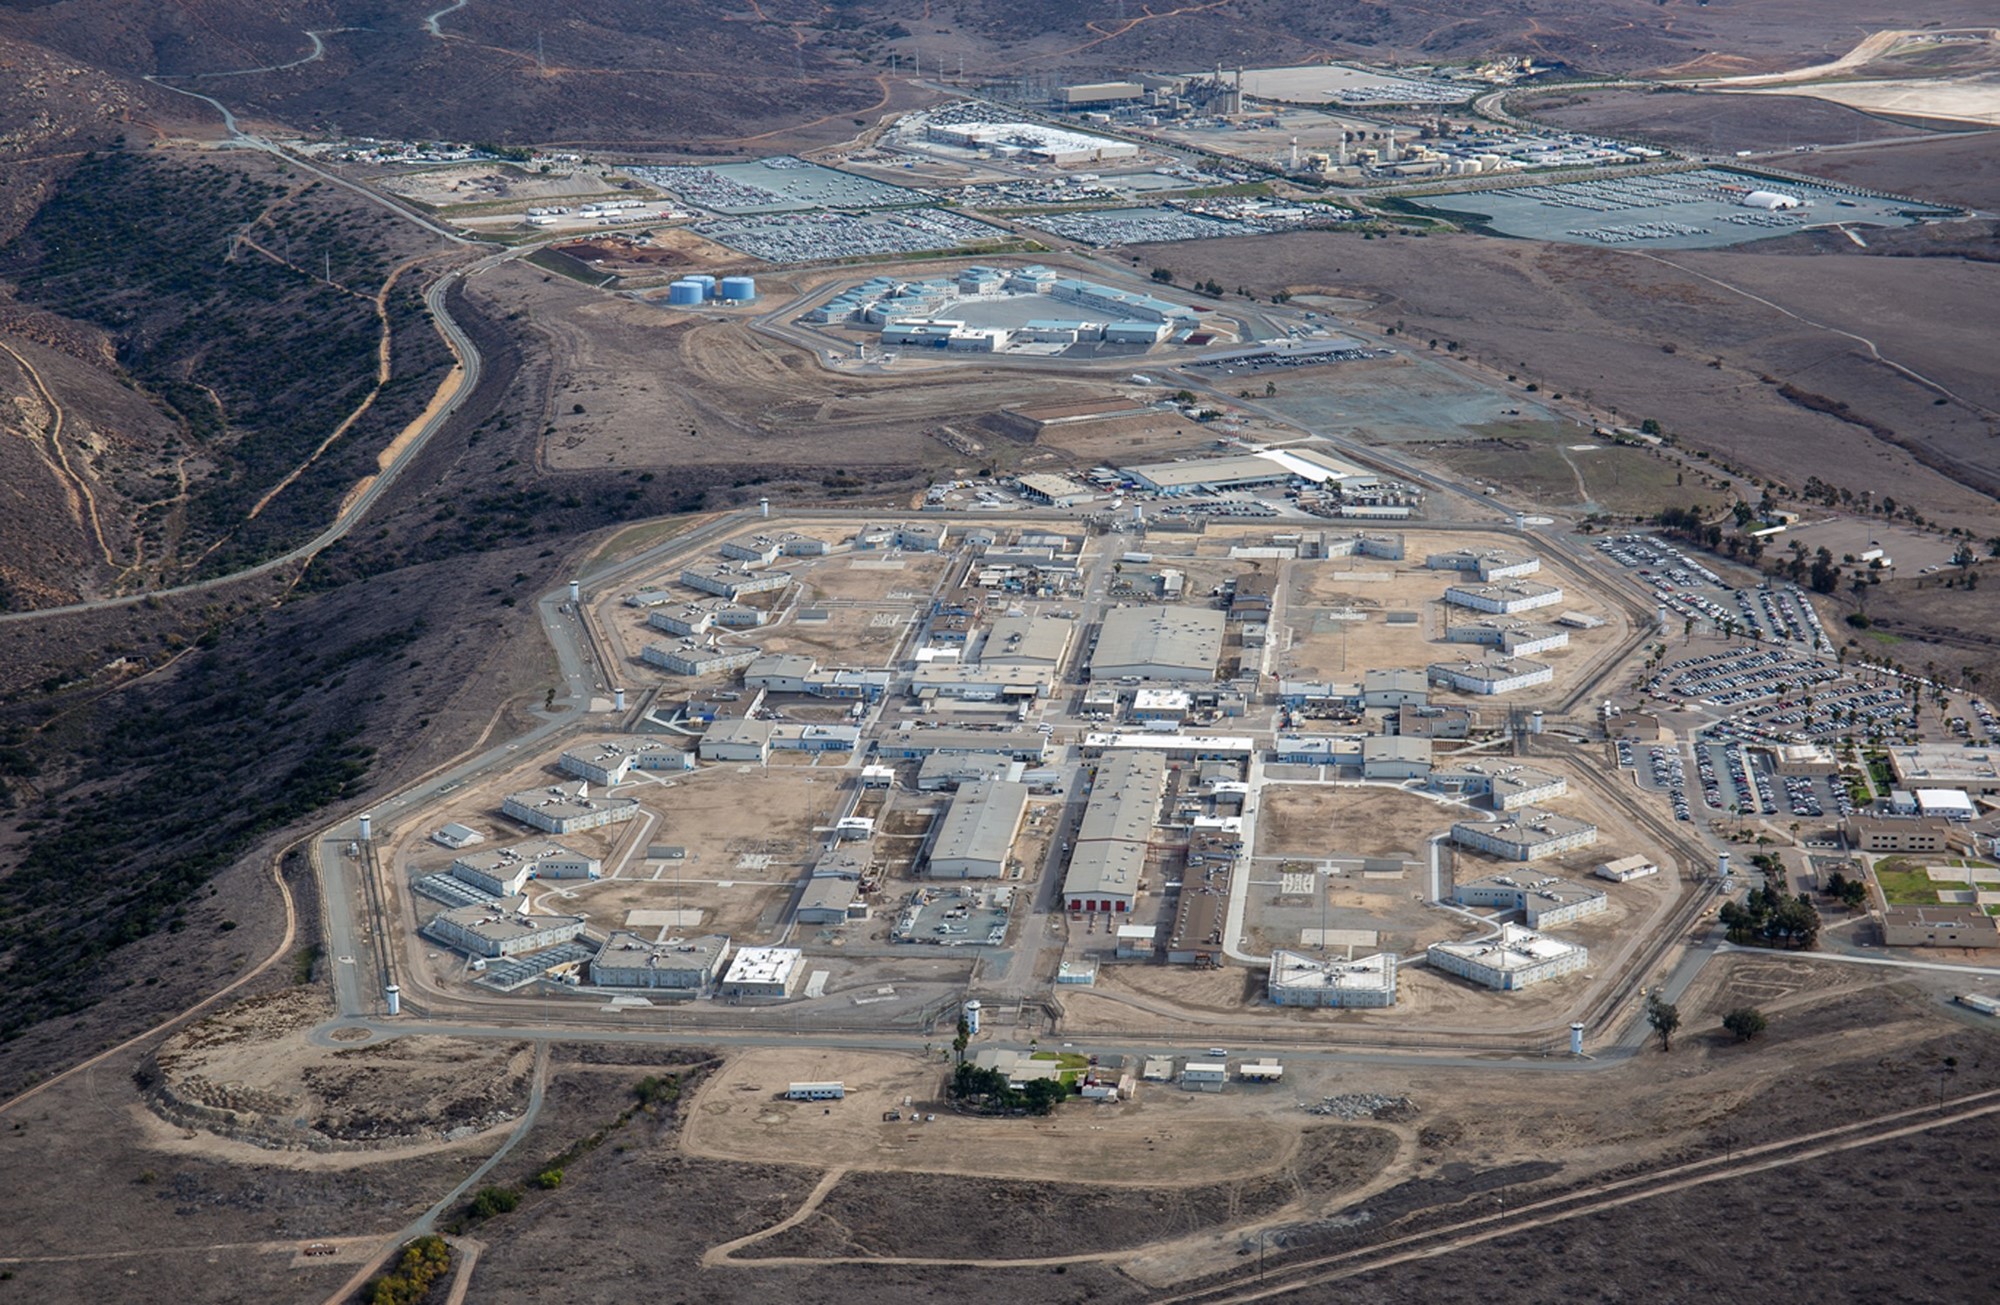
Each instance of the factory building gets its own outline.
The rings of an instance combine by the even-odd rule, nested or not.
[[[1478,725],[1478,713],[1470,707],[1443,705],[1423,705],[1400,707],[1395,718],[1395,732],[1408,737],[1425,737],[1433,739],[1465,740]]]
[[[1498,814],[1481,820],[1454,823],[1451,832],[1454,842],[1468,848],[1507,860],[1524,862],[1595,844],[1598,828],[1588,822],[1533,807],[1524,807],[1515,812]]]
[[[1432,570],[1448,570],[1475,575],[1483,584],[1533,574],[1542,569],[1539,558],[1497,549],[1460,549],[1448,552],[1427,555],[1425,566]]]
[[[1063,899],[1071,912],[1129,912],[1139,897],[1154,826],[1165,789],[1166,765],[1164,758],[1152,753],[1115,753],[1100,761],[1090,799],[1076,832],[1073,850],[1063,884]]]
[[[747,762],[762,764],[768,760],[775,724],[768,720],[744,718],[717,720],[709,726],[698,746],[700,760],[715,762]]]
[[[1362,739],[1361,750],[1362,776],[1366,780],[1399,781],[1424,778],[1430,774],[1432,764],[1430,739],[1387,735],[1372,735]]]
[[[1078,744],[1080,754],[1087,759],[1126,753],[1150,753],[1174,762],[1217,761],[1246,761],[1256,752],[1256,741],[1248,736],[1214,735],[1147,730],[1142,732],[1093,732],[1084,734]]]
[[[1557,587],[1530,581],[1515,581],[1503,583],[1447,586],[1443,595],[1445,602],[1479,611],[1504,615],[1555,605],[1563,602],[1563,591]]]
[[[1368,708],[1399,708],[1411,705],[1421,706],[1428,702],[1429,684],[1423,672],[1410,669],[1385,668],[1365,670],[1361,690],[1361,706]]]
[[[998,755],[978,755],[933,754],[924,758],[919,765],[916,780],[917,790],[924,792],[954,790],[966,784],[1010,778],[1021,764]]]
[[[591,798],[588,781],[579,781],[573,785],[555,785],[508,794],[503,802],[502,813],[522,823],[551,834],[573,833],[631,819],[639,814],[639,804],[633,799],[610,797]]]
[[[684,586],[733,601],[751,594],[784,589],[792,580],[791,573],[782,571],[765,571],[747,572],[729,564],[710,565],[685,567],[680,574],[680,583]]]
[[[997,879],[1004,875],[1026,811],[1029,791],[1025,784],[1005,781],[980,781],[960,785],[946,812],[930,848],[928,875],[933,878],[966,879]]]
[[[1023,496],[1035,502],[1058,508],[1065,508],[1090,501],[1097,496],[1092,489],[1063,476],[1046,473],[1029,473],[1017,477],[1015,483]]]
[[[454,860],[448,871],[452,876],[497,898],[510,897],[520,893],[529,880],[571,878],[596,879],[601,875],[601,861],[558,845],[530,843],[466,854]]]
[[[920,664],[910,675],[910,692],[917,699],[959,699],[975,701],[1030,701],[1046,694],[1055,679],[1055,668],[1049,665],[989,663],[983,662],[975,665],[935,662]]]
[[[584,743],[563,752],[558,761],[559,768],[574,777],[604,786],[614,786],[623,782],[630,772],[676,771],[690,769],[694,763],[691,754],[660,739],[641,736],[625,736]]]
[[[676,602],[649,613],[647,623],[650,628],[685,638],[701,635],[713,628],[739,629],[760,627],[766,620],[764,612],[717,598],[709,598],[687,603]]]
[[[1488,661],[1469,661],[1458,663],[1432,663],[1427,671],[1433,681],[1461,692],[1483,696],[1500,695],[1552,682],[1554,669],[1548,664],[1518,659],[1501,659]]]
[[[526,897],[514,896],[500,901],[470,905],[443,911],[424,926],[423,932],[433,940],[477,958],[495,958],[532,953],[573,940],[583,933],[585,920],[580,916],[534,915],[528,911]]]
[[[613,931],[590,964],[590,981],[597,986],[673,991],[692,996],[702,995],[717,980],[730,954],[731,940],[724,934],[656,941],[628,931]]]
[[[817,661],[812,657],[801,654],[765,654],[745,668],[743,682],[745,687],[782,693],[807,694],[812,679],[819,669]]]
[[[1105,615],[1090,666],[1090,679],[1101,680],[1134,677],[1147,680],[1182,681],[1213,681],[1220,658],[1225,620],[1222,612],[1199,608],[1156,606],[1114,608]]]
[[[809,926],[827,926],[868,919],[869,907],[854,880],[842,875],[821,875],[816,872],[804,885],[795,913],[797,924]]]
[[[1047,758],[1048,738],[1035,730],[987,730],[964,728],[930,728],[901,731],[878,742],[878,754],[888,760],[920,760],[934,755],[961,756],[995,755],[1038,764]]]
[[[1332,483],[1342,485],[1375,484],[1377,476],[1314,448],[1269,449],[1224,457],[1129,465],[1122,470],[1145,488],[1164,495],[1172,495],[1297,482],[1323,486]]]
[[[1057,105],[1069,109],[1124,104],[1142,99],[1145,95],[1145,88],[1137,82],[1120,81],[1071,85],[1058,88],[1053,98]]]
[[[1275,1005],[1323,1008],[1383,1008],[1395,1004],[1397,956],[1389,952],[1355,959],[1331,959],[1283,949],[1274,949],[1267,978],[1267,996]]]
[[[676,674],[695,676],[728,671],[747,666],[763,654],[756,648],[700,648],[693,645],[676,648],[661,644],[649,644],[642,650],[641,659],[646,663]]]
[[[1075,633],[1075,622],[1069,619],[1045,615],[1006,615],[995,620],[979,653],[979,662],[983,665],[1002,665],[1060,667],[1067,656]]]
[[[720,995],[731,1000],[765,1000],[786,998],[792,995],[804,980],[803,954],[799,949],[776,947],[745,947],[737,951],[721,982]]]
[[[1467,797],[1484,797],[1495,811],[1507,812],[1538,805],[1567,793],[1566,776],[1521,764],[1483,761],[1432,773],[1429,786],[1435,791]]]
[[[1556,626],[1522,622],[1483,620],[1449,626],[1444,632],[1447,642],[1481,645],[1498,649],[1508,657],[1524,656],[1569,646],[1569,632]]]
[[[1502,991],[1517,990],[1583,969],[1588,963],[1588,950],[1580,945],[1546,937],[1526,927],[1509,924],[1503,925],[1499,937],[1477,941],[1433,943],[1426,951],[1432,968]]]
[[[1609,900],[1603,890],[1576,884],[1554,877],[1533,877],[1498,874],[1455,884],[1452,897],[1459,905],[1519,911],[1528,927],[1538,930],[1558,926],[1605,911]]]
[[[931,123],[925,127],[925,138],[938,143],[971,150],[986,149],[1001,157],[1020,158],[1062,166],[1129,159],[1138,155],[1138,145],[1027,122],[980,122],[976,123]]]

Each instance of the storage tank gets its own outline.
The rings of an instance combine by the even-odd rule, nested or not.
[[[697,284],[703,288],[704,296],[710,298],[714,297],[716,286],[716,278],[710,274],[690,274],[679,279]]]
[[[698,305],[704,301],[705,289],[700,283],[690,280],[680,280],[669,285],[668,303],[673,306],[689,306]]]
[[[748,276],[731,276],[722,278],[720,285],[720,298],[725,301],[734,302],[744,302],[752,300],[756,297],[755,278]]]

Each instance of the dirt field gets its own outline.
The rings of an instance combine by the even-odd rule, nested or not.
[[[819,1164],[1004,1178],[1040,1178],[1059,1171],[1086,1172],[1101,1185],[1141,1185],[1191,1173],[1218,1179],[1264,1173],[1291,1159],[1300,1141],[1291,1119],[1259,1119],[1292,1107],[1289,1093],[1266,1094],[1264,1107],[1245,1118],[1244,1103],[1158,1084],[1147,1084],[1133,1102],[1067,1111],[1046,1122],[964,1117],[943,1111],[937,1100],[950,1066],[942,1059],[816,1050],[747,1052],[707,1084],[691,1107],[685,1146],[698,1157],[759,1162],[810,1153]],[[840,1080],[847,1084],[847,1099],[829,1106],[780,1101],[787,1081]],[[901,1106],[906,1096],[939,1117],[935,1123],[883,1122],[881,1112]]]
[[[1191,277],[1214,277],[1266,293],[1281,288],[1371,299],[1380,305],[1365,318],[1404,337],[1455,339],[1485,377],[1562,396],[1604,420],[1658,419],[1686,442],[1790,483],[1809,464],[1823,480],[1926,504],[1926,516],[1976,529],[1990,516],[1990,502],[1966,486],[1987,483],[1987,410],[2000,410],[2000,394],[1972,361],[1978,329],[2000,297],[1989,293],[1987,268],[1940,260],[1820,259],[1805,278],[1796,257],[1747,251],[1660,256],[1460,236],[1381,240],[1279,235],[1134,249]],[[1937,393],[1869,359],[1865,348],[1835,329],[1874,339],[1884,356],[1933,378],[1966,401],[1936,405]],[[1782,384],[1849,405],[1845,418],[1799,404],[1779,392]],[[1490,400],[1476,419],[1469,385],[1463,424],[1475,425],[1500,415]]]
[[[1906,139],[1924,135],[1921,129],[1818,99],[1801,96],[1757,96],[1660,88],[1595,90],[1516,99],[1511,107],[1518,113],[1571,130],[1593,132],[1712,155],[1732,155],[1739,150],[1770,151],[1815,144],[1840,144],[1879,139]]]
[[[153,1145],[177,1152],[225,1157],[239,1163],[260,1157],[258,1147],[287,1149],[285,1157],[318,1168],[367,1161],[369,1148],[471,1142],[518,1117],[526,1104],[531,1053],[524,1044],[485,1044],[426,1038],[400,1039],[374,1046],[347,1048],[313,1046],[305,1039],[306,1030],[330,1017],[333,1010],[318,990],[293,988],[239,1005],[190,1027],[161,1046],[145,1072],[158,1089],[145,1122]],[[297,1155],[304,1147],[320,1154]]]
[[[1256,855],[1318,857],[1333,855],[1419,857],[1427,837],[1463,817],[1466,808],[1391,789],[1300,785],[1272,786],[1266,788],[1259,817]]]
[[[1983,134],[1907,142],[1893,147],[1808,154],[1791,160],[1788,165],[1795,170],[1840,183],[1898,194],[1927,196],[1988,211],[2000,206],[2000,154],[1995,151],[1993,135]]]

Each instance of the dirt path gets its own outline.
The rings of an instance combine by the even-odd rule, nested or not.
[[[735,1262],[731,1259],[736,1251],[783,1232],[799,1224],[816,1212],[833,1189],[850,1172],[844,1165],[827,1170],[813,1189],[793,1213],[777,1223],[742,1237],[709,1248],[703,1252],[700,1263],[704,1269]],[[759,1260],[753,1262],[762,1265],[780,1262],[772,1260]]]
[[[1280,1270],[1278,1280],[1236,1292],[1227,1287],[1203,1289],[1161,1299],[1160,1305],[1202,1301],[1206,1305],[1230,1305],[1269,1298],[1422,1259],[1453,1253],[1485,1242],[1704,1185],[1789,1166],[2000,1113],[2000,1091],[1986,1091],[1948,1102],[1951,1107],[1967,1107],[1945,1116],[1930,1106],[1915,1107],[1842,1126],[1750,1148],[1730,1157],[1715,1157],[1530,1203],[1508,1211],[1484,1215],[1380,1245],[1335,1255]],[[1833,1139],[1794,1153],[1790,1148],[1823,1139]],[[1883,1130],[1882,1126],[1913,1118],[1921,1119]],[[1323,1272],[1301,1272],[1332,1265]]]
[[[2000,30],[1989,28],[1903,29],[1877,31],[1867,36],[1846,53],[1831,61],[1786,72],[1767,74],[1752,74],[1701,80],[1699,84],[1706,87],[1744,87],[1769,86],[1822,80],[1838,76],[1892,54],[1899,45],[1912,40],[1933,39],[1948,35],[1980,35],[1989,40],[2000,40]]]
[[[1730,283],[1659,256],[1641,251],[1632,251],[1639,256],[1657,262],[1773,310],[1799,323],[1855,341],[1867,349],[1872,359],[1890,368],[1919,385],[1990,419],[2000,419],[2000,412],[1962,397],[1940,383],[1882,354],[1873,341],[1864,336],[1808,318],[1781,305]]]
[[[70,465],[61,439],[65,418],[64,410],[41,375],[25,357],[11,346],[0,341],[0,349],[12,357],[39,395],[50,416],[44,435],[49,447],[48,451],[36,450],[61,485],[70,514],[80,526],[88,523],[106,565],[116,568],[118,564],[105,538],[94,496],[87,480]]]

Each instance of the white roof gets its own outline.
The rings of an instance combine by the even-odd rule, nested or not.
[[[802,960],[802,952],[798,949],[771,947],[752,947],[739,950],[725,977],[725,983],[784,983]]]
[[[1976,810],[1970,798],[1962,790],[1934,788],[1921,788],[1914,792],[1920,811],[1927,812],[1956,812],[1971,816]]]

